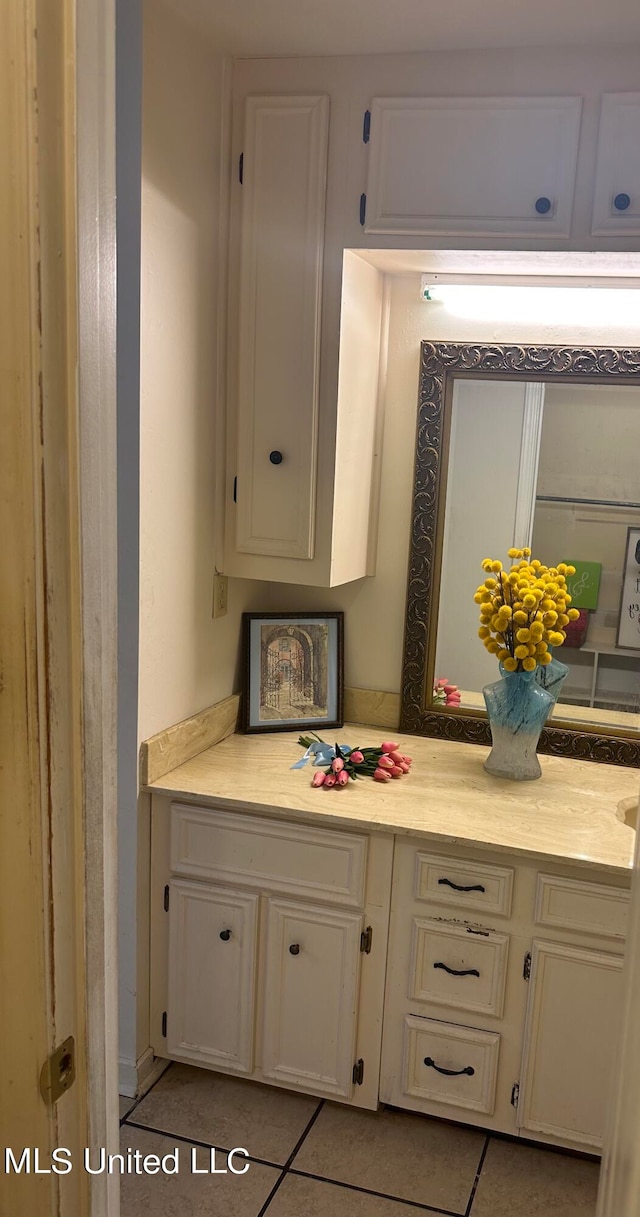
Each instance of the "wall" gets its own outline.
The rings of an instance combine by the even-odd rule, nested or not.
[[[219,254],[225,226],[224,201],[227,191],[228,153],[224,142],[229,65],[157,0],[145,9],[143,122],[140,585],[140,694],[138,732],[141,740],[228,695],[239,685],[239,621],[243,609],[263,606],[266,588],[248,581],[230,580],[227,616],[212,621],[214,559],[219,523],[219,488],[216,477],[223,451],[218,419],[224,383],[224,323],[216,342],[220,306],[224,322],[224,266]]]
[[[274,610],[335,608],[345,610],[345,675],[346,685],[399,692],[400,685],[413,472],[420,341],[470,341],[566,344],[594,343],[633,346],[637,341],[637,327],[620,325],[560,325],[512,321],[506,308],[502,317],[497,311],[481,320],[471,320],[449,314],[443,302],[424,303],[420,299],[420,277],[411,275],[394,277],[391,284],[391,299],[388,373],[386,386],[380,518],[377,570],[375,577],[334,589],[304,589],[285,584],[271,589],[271,606]],[[495,474],[495,454],[491,444],[478,458],[485,464],[488,489]]]

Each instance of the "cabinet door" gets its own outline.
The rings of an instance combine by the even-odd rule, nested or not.
[[[169,1054],[214,1066],[250,1074],[253,1068],[254,1008],[256,953],[259,896],[182,880],[173,880],[170,885],[169,971],[167,1025],[167,1046]]]
[[[615,1065],[616,1048],[622,1004],[622,956],[560,944],[537,941],[533,944],[531,974],[518,1118],[520,1129],[535,1131],[596,1147],[602,1146],[611,1078]]]
[[[350,1097],[352,1092],[362,917],[358,914],[338,911],[271,898],[268,903],[268,916],[263,1055],[263,1072],[265,1077],[309,1087],[335,1096]]]
[[[255,97],[247,99],[243,167],[238,384],[237,550],[247,553],[307,559],[313,557],[319,362],[320,297],[323,256],[329,100],[322,96],[297,97]]]
[[[592,228],[592,235],[640,235],[640,93],[605,94],[602,99],[595,181]]]
[[[569,236],[570,230],[582,99],[576,97],[426,98],[375,98],[372,105],[369,168],[365,230],[374,234],[469,235],[482,232],[503,236]]]

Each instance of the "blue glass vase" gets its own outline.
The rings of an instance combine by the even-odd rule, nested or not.
[[[501,679],[487,686],[483,690],[492,736],[492,749],[483,767],[492,775],[519,781],[534,780],[540,777],[542,772],[536,751],[542,728],[554,704],[554,696],[539,684],[534,672],[519,671],[504,674]]]
[[[547,666],[537,666],[535,673],[536,679],[540,686],[550,693],[553,699],[554,705],[558,701],[561,691],[570,670],[568,666],[557,659],[552,655],[552,660]]]

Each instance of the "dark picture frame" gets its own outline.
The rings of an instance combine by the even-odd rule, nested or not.
[[[241,717],[242,730],[248,733],[258,732],[318,730],[343,726],[344,677],[343,673],[344,655],[343,647],[344,613],[334,611],[313,613],[278,612],[242,614],[243,691]]]

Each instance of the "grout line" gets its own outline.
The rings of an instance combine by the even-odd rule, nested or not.
[[[278,1191],[290,1169],[291,1164],[303,1143],[316,1121],[324,1105],[325,1100],[321,1100],[294,1147],[287,1160],[280,1176],[276,1181],[272,1189],[256,1217],[264,1217],[273,1199]]]
[[[156,1134],[172,1140],[206,1149],[213,1149],[222,1154],[229,1154],[231,1151],[221,1146],[192,1137],[167,1131],[167,1130],[142,1124],[135,1121],[129,1121],[128,1117],[121,1123],[129,1127]],[[283,1164],[270,1161],[248,1154],[248,1161],[268,1166],[280,1171],[284,1169]]]
[[[487,1135],[480,1159],[469,1199],[465,1213],[465,1217],[470,1217],[471,1212],[484,1163],[491,1138]]]
[[[378,1191],[342,1181],[300,1170],[292,1167],[287,1173],[298,1176],[315,1180],[376,1197],[389,1200],[415,1208],[420,1211],[435,1213],[439,1217],[466,1217],[466,1214],[461,1214],[454,1211],[419,1202],[395,1195]]]

